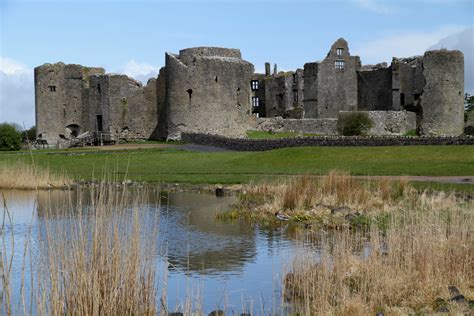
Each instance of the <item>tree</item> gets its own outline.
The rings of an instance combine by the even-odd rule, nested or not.
[[[345,136],[351,136],[366,135],[369,130],[374,126],[374,123],[367,113],[361,112],[352,112],[346,113],[339,117],[338,122],[338,129],[339,133]]]
[[[22,131],[22,142],[33,141],[36,139],[36,126],[34,126],[30,128],[30,129]]]
[[[19,150],[21,147],[21,134],[16,128],[16,127],[11,124],[6,123],[2,123],[1,125],[0,123],[0,151],[4,151]]]
[[[469,112],[474,110],[474,96],[469,94],[470,93],[465,93],[464,103],[465,105],[465,112]]]

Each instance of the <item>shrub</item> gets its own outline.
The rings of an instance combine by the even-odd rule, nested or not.
[[[7,123],[4,123],[0,124],[0,151],[4,151],[19,150],[21,145],[21,133],[15,129],[16,128],[12,125]]]
[[[36,126],[34,126],[29,129],[22,132],[22,142],[33,141],[36,139]]]
[[[363,135],[367,134],[368,130],[374,126],[373,122],[367,113],[361,112],[350,112],[340,116],[338,120],[338,132],[345,136],[350,136]]]

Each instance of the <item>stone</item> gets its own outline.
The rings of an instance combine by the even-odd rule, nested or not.
[[[216,310],[211,312],[207,315],[212,316],[225,316],[225,312],[222,310]]]

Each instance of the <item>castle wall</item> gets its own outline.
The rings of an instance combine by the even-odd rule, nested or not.
[[[59,139],[68,139],[73,136],[76,136],[89,129],[89,123],[85,114],[88,112],[88,99],[86,91],[89,85],[88,78],[90,74],[98,74],[106,72],[101,68],[84,67],[79,65],[67,65],[63,63],[57,63],[55,64],[46,64],[35,68],[35,95],[36,117],[37,135],[48,142],[51,145],[55,145]]]
[[[337,119],[332,118],[320,119],[284,119],[280,117],[276,117],[272,118],[261,118],[257,119],[257,130],[271,132],[296,132],[304,134],[335,135],[337,135]]]
[[[318,115],[318,62],[312,63],[306,63],[304,66],[303,76],[304,84],[304,93],[303,100],[304,106],[305,118],[316,118]]]
[[[368,135],[384,136],[389,135],[403,135],[409,131],[416,129],[416,115],[414,112],[402,111],[387,111],[383,110],[381,111],[359,111],[363,113],[366,113],[373,122],[374,126],[368,131]],[[354,113],[350,111],[340,111],[339,114],[339,118]]]
[[[388,111],[393,109],[392,100],[392,68],[382,68],[368,71],[358,71],[357,73],[358,83],[357,81],[358,89],[358,109],[365,111],[376,111],[384,110]]]
[[[108,74],[109,75],[93,76],[90,77],[91,86],[89,90],[90,102],[90,126],[93,126],[92,131],[96,132],[101,131],[105,133],[110,133],[113,138],[130,140],[135,139],[147,139],[151,138],[157,126],[158,119],[157,96],[157,84],[156,79],[150,79],[145,87],[135,80],[124,75]],[[101,121],[102,123],[102,128],[99,127]],[[97,118],[101,115],[101,119]]]
[[[258,74],[253,74],[251,84],[251,98],[258,98],[258,105],[254,104],[254,101],[251,102],[252,106],[252,112],[260,117],[267,117],[266,108],[266,78],[270,75]],[[258,81],[258,86],[255,90],[252,86],[252,81]],[[269,69],[269,65],[268,63],[266,65]]]
[[[251,112],[250,84],[253,73],[253,65],[239,58],[240,53],[235,50],[217,49],[206,49],[198,48],[195,55],[193,49],[181,50],[180,55],[166,54],[166,98],[168,139],[179,139],[181,132],[190,131],[231,136],[244,136],[246,130],[250,129],[255,123],[255,119]]]
[[[463,133],[464,107],[464,58],[462,53],[458,51],[436,50],[438,51],[429,51],[424,54],[423,61],[423,74],[426,81],[421,98],[421,103],[422,117],[420,129],[421,133],[427,135],[460,135]]]
[[[343,39],[338,39],[332,46],[327,56],[318,66],[318,75],[317,118],[337,118],[339,111],[348,111],[357,110],[358,101],[357,94],[357,71],[360,66],[360,62],[359,57],[350,55],[347,42]]]

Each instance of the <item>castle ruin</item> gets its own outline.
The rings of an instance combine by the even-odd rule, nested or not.
[[[108,74],[104,69],[79,65],[47,64],[35,68],[35,101],[37,136],[53,147],[86,133],[103,134],[115,140],[124,139],[179,140],[182,132],[211,134],[242,138],[248,130],[293,131],[329,135],[337,134],[337,119],[354,111],[366,111],[376,124],[370,133],[380,135],[399,135],[415,128],[419,135],[461,135],[463,131],[464,62],[462,52],[445,50],[429,51],[422,56],[407,58],[393,58],[391,64],[362,65],[359,56],[351,56],[348,44],[344,39],[337,39],[323,61],[306,63],[302,69],[286,72],[278,72],[276,64],[272,73],[270,63],[265,63],[265,74],[255,73],[251,63],[242,59],[240,50],[214,47],[200,47],[181,50],[179,54],[165,53],[165,64],[156,78],[149,79],[145,86],[126,75]]]

